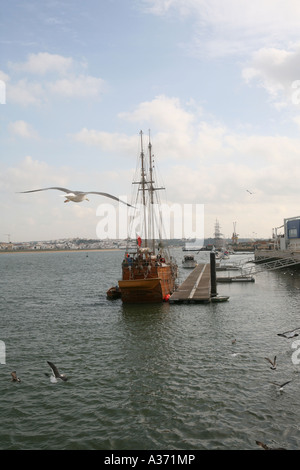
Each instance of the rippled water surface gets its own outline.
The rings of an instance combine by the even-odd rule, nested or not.
[[[277,336],[278,332],[300,327],[300,271],[284,270],[258,274],[255,283],[218,284],[218,293],[229,296],[229,302],[208,304],[125,306],[119,301],[107,301],[105,291],[119,280],[123,253],[118,252],[14,253],[0,255],[0,340],[5,343],[6,361],[0,367],[1,400],[0,449],[64,449],[149,450],[256,449],[256,440],[291,449],[297,449],[300,418],[299,365],[292,361],[292,353],[297,360],[296,338],[288,340]],[[53,385],[44,373],[51,372],[46,360],[54,362],[71,379]],[[277,355],[278,368],[273,372],[264,358]],[[9,375],[15,369],[22,383],[12,383]],[[291,380],[281,393],[272,382],[282,383]],[[180,266],[183,256],[182,250],[176,250],[175,255]],[[180,276],[181,282],[190,272],[181,268]],[[242,255],[233,255],[229,262],[242,260]],[[195,255],[198,260],[207,254]]]

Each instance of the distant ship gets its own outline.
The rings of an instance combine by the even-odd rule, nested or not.
[[[116,295],[121,297],[123,303],[156,303],[167,301],[176,288],[176,281],[178,268],[175,260],[170,255],[168,248],[162,239],[163,230],[161,217],[159,217],[156,209],[160,207],[160,203],[158,195],[158,191],[165,188],[156,187],[154,179],[154,159],[152,153],[152,146],[149,134],[148,157],[145,156],[143,148],[143,134],[141,130],[140,135],[140,144],[141,146],[138,171],[139,173],[139,180],[132,183],[137,185],[136,200],[133,205],[141,209],[141,231],[136,237],[136,245],[135,249],[127,249],[122,264],[122,279],[118,281],[118,285]]]

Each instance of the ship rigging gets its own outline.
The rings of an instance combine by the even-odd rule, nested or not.
[[[154,157],[152,153],[152,146],[149,132],[148,156],[145,155],[143,145],[143,132],[140,131],[140,145],[139,172],[138,181],[133,182],[137,190],[133,204],[139,214],[131,217],[131,226],[129,230],[134,236],[137,242],[135,248],[127,249],[122,264],[122,279],[118,281],[118,293],[124,303],[150,303],[167,301],[175,289],[175,283],[177,276],[177,264],[170,254],[168,246],[165,242],[166,238],[164,232],[160,201],[158,192],[164,188],[155,185],[155,174]]]

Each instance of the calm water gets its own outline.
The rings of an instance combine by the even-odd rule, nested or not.
[[[255,283],[218,285],[218,294],[229,295],[229,302],[219,304],[123,306],[121,301],[107,301],[105,291],[119,280],[123,252],[82,252],[78,253],[52,253],[0,254],[0,311],[1,317],[0,338],[6,345],[6,363],[0,365],[1,398],[0,403],[0,449],[66,449],[149,450],[256,449],[255,439],[297,450],[300,419],[300,366],[292,363],[292,341],[280,337],[276,334],[300,326],[300,271],[276,271],[257,275]],[[45,373],[50,371],[47,360],[54,362],[60,370],[70,377],[69,381],[52,384]],[[277,370],[273,372],[264,358],[276,355],[278,363]],[[281,392],[270,382],[292,380]],[[22,382],[18,384],[10,382],[10,372],[15,369]],[[184,254],[178,249],[175,253],[179,266]],[[189,274],[189,270],[181,270],[181,280]],[[234,255],[230,261],[240,260],[242,255]]]

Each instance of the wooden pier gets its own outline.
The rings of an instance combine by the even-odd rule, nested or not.
[[[209,263],[207,264],[198,264],[191,273],[188,277],[180,286],[171,296],[169,300],[170,303],[191,303],[206,302],[210,302],[211,298],[211,267]]]

